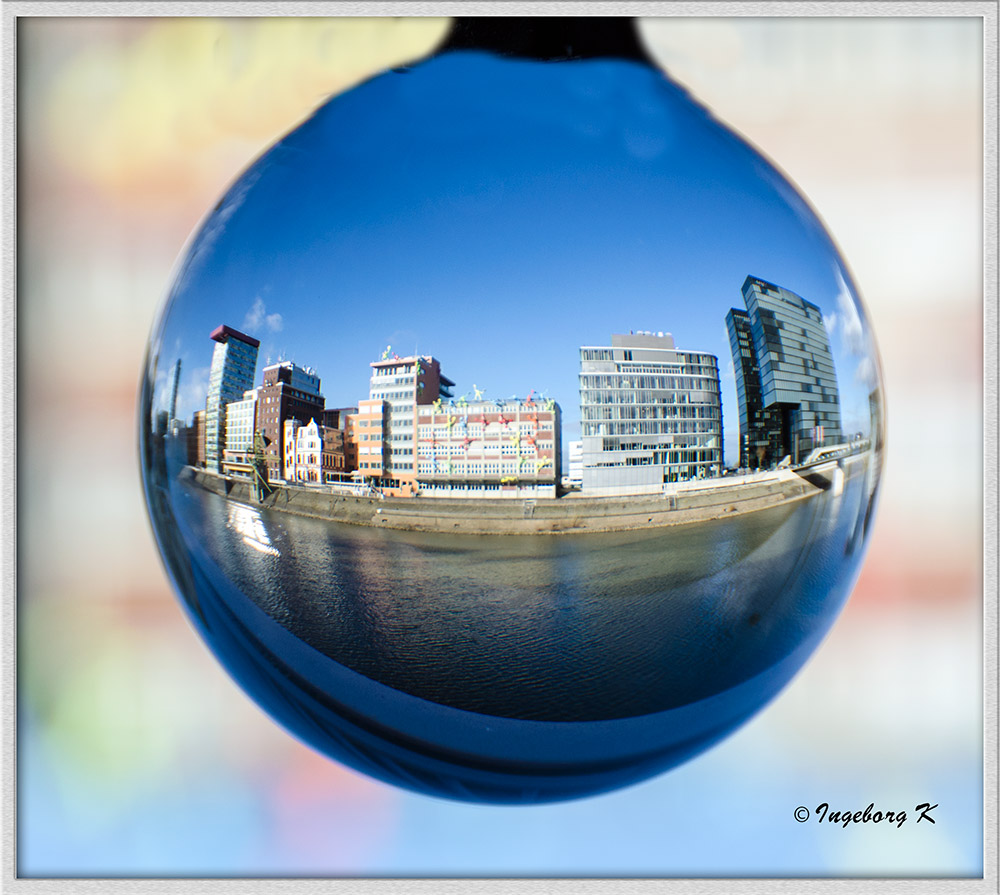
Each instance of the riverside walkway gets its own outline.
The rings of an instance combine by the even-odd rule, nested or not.
[[[249,481],[224,476],[186,466],[181,474],[182,480],[239,502],[273,510],[349,524],[402,530],[501,535],[586,533],[636,530],[704,522],[754,512],[806,499],[825,491],[824,483],[813,475],[808,479],[789,469],[681,483],[665,487],[664,493],[607,497],[597,497],[574,494],[549,499],[406,497],[356,496],[328,491],[319,486],[274,485],[261,502],[253,500]],[[845,475],[853,476],[860,463],[845,464]]]

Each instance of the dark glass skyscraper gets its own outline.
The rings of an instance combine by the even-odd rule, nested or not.
[[[740,406],[741,466],[770,465],[789,454],[796,463],[815,447],[842,441],[839,392],[829,340],[820,309],[793,292],[749,275],[741,287],[747,310],[732,309],[727,316]]]
[[[762,398],[759,367],[748,312],[732,308],[726,318],[727,327],[733,359],[739,410],[740,439],[739,448],[739,467],[744,468],[770,468],[782,459],[782,441],[780,412],[765,409]]]

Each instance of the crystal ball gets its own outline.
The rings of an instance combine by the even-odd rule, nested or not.
[[[647,778],[700,753],[751,717],[793,677],[830,628],[856,580],[878,493],[885,425],[879,363],[870,326],[844,262],[808,203],[774,167],[663,74],[631,60],[593,59],[554,64],[459,50],[372,79],[328,102],[253,163],[210,211],[187,247],[150,340],[141,391],[140,444],[145,496],[160,552],[191,622],[232,677],[286,730],[331,758],[385,781],[427,794],[481,802],[531,803],[592,795]]]

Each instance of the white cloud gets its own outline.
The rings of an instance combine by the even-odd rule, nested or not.
[[[839,317],[843,340],[849,352],[854,355],[862,355],[867,353],[867,347],[864,329],[855,303],[847,291],[846,286],[841,280],[842,289],[837,297],[838,306],[840,310]]]
[[[179,417],[189,422],[194,412],[205,408],[210,371],[210,366],[195,368],[190,377],[186,377],[182,374],[181,381],[178,391],[177,412]]]
[[[256,334],[265,328],[272,333],[281,331],[283,327],[283,319],[280,313],[267,314],[265,303],[258,295],[244,317],[241,329],[251,334]]]
[[[875,364],[871,356],[866,355],[859,361],[855,370],[855,380],[871,389],[878,384]]]
[[[842,275],[837,271],[839,290],[836,298],[837,310],[823,315],[823,322],[832,341],[838,336],[843,346],[850,355],[864,358],[870,354],[869,341],[856,304]]]

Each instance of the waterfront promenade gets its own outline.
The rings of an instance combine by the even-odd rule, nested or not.
[[[808,479],[788,468],[751,475],[678,483],[661,494],[618,497],[591,497],[575,493],[556,499],[436,498],[399,498],[334,494],[321,488],[278,484],[261,502],[254,501],[249,481],[227,477],[186,466],[181,475],[183,481],[236,501],[273,510],[356,525],[403,530],[502,535],[579,533],[625,531],[688,524],[737,516],[806,499],[823,492],[830,484],[813,472]],[[852,477],[862,471],[864,455],[857,455],[844,463],[843,476]]]

